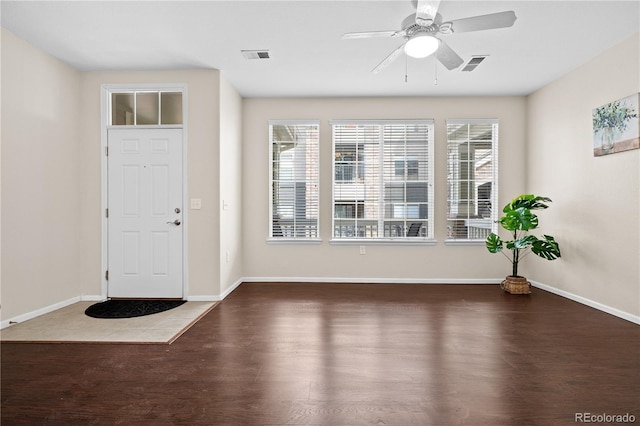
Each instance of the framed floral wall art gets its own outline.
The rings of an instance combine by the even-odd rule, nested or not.
[[[618,100],[593,109],[593,116],[594,156],[600,156],[640,148],[640,127],[639,112],[640,94],[635,94]]]

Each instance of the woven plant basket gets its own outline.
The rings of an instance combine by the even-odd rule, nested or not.
[[[505,291],[512,294],[530,294],[531,292],[530,288],[531,286],[530,282],[524,277],[516,276],[507,276],[501,284],[501,288]]]

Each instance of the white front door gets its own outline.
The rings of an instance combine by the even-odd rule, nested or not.
[[[183,190],[182,129],[108,129],[108,297],[125,298],[183,298]]]

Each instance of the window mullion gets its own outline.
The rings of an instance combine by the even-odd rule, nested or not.
[[[408,154],[407,143],[408,136],[407,133],[407,127],[405,126],[403,130],[403,154],[404,168],[402,188],[403,190],[403,215],[404,215],[402,223],[403,225],[403,236],[405,236],[408,228],[408,210],[409,206],[408,197],[408,190],[409,160]]]
[[[299,180],[298,157],[298,153],[300,148],[300,144],[297,139],[297,128],[293,128],[293,136],[294,140],[293,145],[293,172],[291,184],[292,186],[292,206],[293,210],[292,221],[292,237],[295,238],[298,236],[298,231],[297,224],[299,211],[298,200],[298,188]]]
[[[385,181],[384,169],[385,163],[385,149],[384,130],[384,126],[380,125],[377,126],[378,132],[378,204],[378,218],[377,237],[380,237],[380,230],[382,230],[384,237],[385,205],[384,189]]]
[[[158,117],[158,121],[156,124],[160,125],[162,121],[162,98],[161,93],[159,90],[157,94],[158,98],[158,109],[157,113]]]

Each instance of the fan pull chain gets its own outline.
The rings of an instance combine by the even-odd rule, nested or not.
[[[434,60],[434,65],[435,75],[434,86],[437,86],[438,84],[438,78],[437,74],[438,66],[437,61]]]
[[[409,82],[408,81],[408,58],[406,54],[405,56],[405,83]]]

